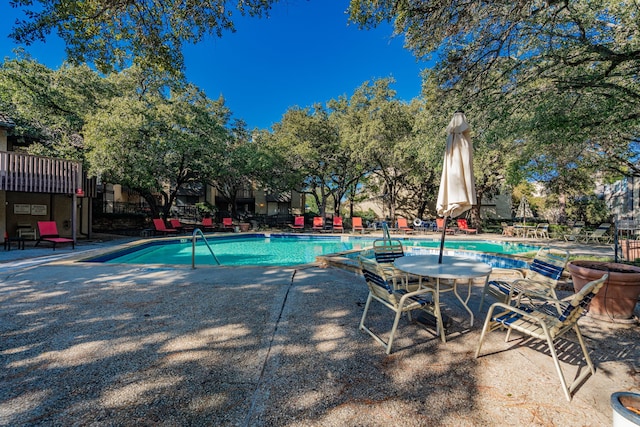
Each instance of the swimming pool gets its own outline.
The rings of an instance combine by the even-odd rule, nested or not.
[[[288,266],[312,263],[320,256],[354,250],[361,250],[371,247],[375,238],[368,237],[276,234],[252,234],[246,235],[215,237],[208,237],[207,240],[222,265],[243,266]],[[157,265],[192,265],[192,242],[190,238],[151,241],[83,261],[94,262]],[[507,242],[445,240],[445,248],[450,251],[473,251],[479,254],[487,253],[494,254],[520,254],[539,250],[536,246]],[[408,255],[425,253],[439,249],[440,240],[401,239]],[[203,241],[199,239],[196,245],[195,257],[197,265],[213,265],[217,264]]]

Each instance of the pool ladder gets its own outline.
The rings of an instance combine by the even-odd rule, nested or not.
[[[217,265],[221,265],[221,264],[208,242],[202,231],[199,228],[195,228],[192,234],[192,269],[195,269],[195,250],[198,233],[201,236],[206,245],[217,264]]]
[[[382,224],[383,238],[384,240],[391,241],[391,238],[390,231],[386,222],[383,222]]]

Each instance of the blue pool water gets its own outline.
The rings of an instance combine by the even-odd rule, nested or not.
[[[371,247],[374,239],[349,236],[319,236],[276,234],[267,235],[261,234],[208,238],[209,244],[222,265],[285,266],[313,263],[318,256]],[[124,263],[152,265],[157,264],[192,265],[192,243],[190,237],[182,239],[152,241],[85,261],[91,262]],[[496,254],[519,254],[539,250],[536,246],[505,242],[475,241],[463,241],[445,240],[445,248],[452,251],[460,250]],[[401,239],[408,255],[428,252],[439,249],[440,240]],[[217,265],[203,241],[199,238],[196,247],[196,265]]]

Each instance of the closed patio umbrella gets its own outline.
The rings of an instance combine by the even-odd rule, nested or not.
[[[446,228],[447,217],[456,217],[469,210],[476,202],[476,195],[473,168],[473,148],[470,133],[470,127],[463,112],[457,111],[447,127],[447,141],[444,159],[442,175],[436,207],[438,215],[443,216],[445,225],[442,232],[439,257],[439,263],[442,263],[442,259]]]

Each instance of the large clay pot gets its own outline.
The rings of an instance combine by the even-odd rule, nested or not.
[[[583,260],[576,260],[568,263],[567,267],[571,274],[575,291],[578,292],[587,283],[601,277],[605,272],[609,272],[609,277],[602,288],[590,303],[588,315],[597,319],[620,323],[632,323],[636,321],[634,317],[634,310],[640,294],[640,267],[619,263]]]

